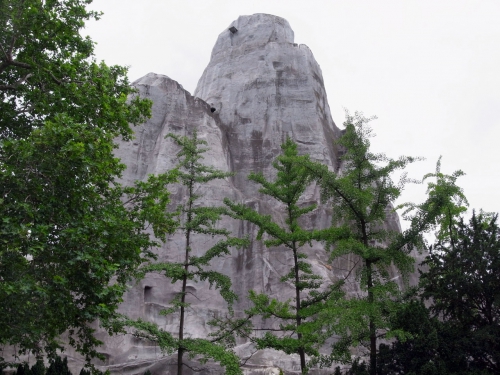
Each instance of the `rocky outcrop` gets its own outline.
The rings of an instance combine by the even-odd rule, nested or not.
[[[252,16],[241,16],[220,34],[213,50],[211,59],[199,82],[194,95],[201,98],[215,108],[227,134],[233,169],[238,172],[234,182],[236,187],[249,196],[254,188],[247,183],[246,177],[250,171],[262,171],[265,175],[270,174],[270,164],[280,152],[280,145],[288,136],[296,141],[301,151],[310,154],[313,159],[320,161],[334,168],[338,167],[338,152],[333,142],[339,135],[339,130],[332,120],[325,91],[321,70],[307,46],[294,43],[294,34],[287,21],[282,18],[265,14],[256,14]]]
[[[295,44],[293,31],[286,20],[266,13],[240,17],[219,35],[209,63],[200,80],[194,97],[169,77],[151,73],[133,83],[141,95],[153,101],[153,116],[148,122],[135,128],[136,138],[129,142],[120,141],[116,154],[128,166],[121,181],[127,185],[146,178],[148,174],[165,172],[176,164],[177,147],[165,136],[171,132],[184,135],[198,129],[199,136],[208,142],[210,149],[204,161],[224,171],[236,172],[233,178],[216,182],[199,189],[206,204],[221,204],[224,197],[248,204],[282,221],[282,207],[261,195],[257,186],[246,179],[249,172],[261,172],[269,178],[274,174],[271,163],[280,152],[280,145],[288,136],[298,143],[300,151],[327,165],[333,170],[339,170],[339,151],[334,141],[341,134],[331,117],[320,67],[307,46]],[[250,289],[264,292],[284,300],[293,297],[293,289],[278,280],[289,270],[292,258],[278,248],[268,249],[259,241],[254,240],[245,250],[234,250],[231,256],[219,260],[213,267],[232,277],[234,290],[241,297],[235,309],[242,312],[248,306],[245,297]],[[174,358],[162,355],[155,345],[126,336],[108,337],[100,336],[105,343],[103,350],[108,358],[102,365],[113,373],[128,374],[142,374],[149,368],[155,375],[175,373]],[[141,318],[158,323],[164,329],[177,330],[176,319],[158,314],[180,289],[162,276],[151,274],[130,288],[120,311],[133,318]],[[205,336],[210,330],[207,323],[211,316],[224,312],[225,306],[218,293],[202,283],[190,283],[189,288],[188,336]],[[279,368],[290,374],[300,372],[298,359],[273,350],[256,352],[244,367],[247,374],[279,374]],[[330,264],[322,244],[315,243],[306,250],[314,271],[326,281],[333,282],[343,275],[341,269],[349,269],[350,257]],[[160,259],[180,261],[184,240],[181,235],[173,235],[157,253]],[[302,225],[311,228],[324,228],[330,225],[331,213],[329,207],[320,207],[307,216]],[[235,234],[255,239],[256,227],[227,218],[220,225],[231,230]],[[304,202],[319,202],[319,190],[312,185],[304,195]],[[185,190],[181,185],[172,188],[172,201],[177,204],[185,199]],[[216,374],[223,373],[216,364],[208,364],[196,374]],[[242,341],[236,350],[243,358],[253,353],[249,344]],[[393,229],[399,228],[399,219],[394,215],[386,224]],[[198,238],[199,249],[204,249],[211,243],[204,238]],[[358,291],[353,282],[351,292]]]

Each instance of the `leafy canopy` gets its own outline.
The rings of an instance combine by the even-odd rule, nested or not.
[[[125,288],[125,283],[135,271],[151,255],[151,249],[173,228],[174,222],[163,214],[170,199],[165,186],[175,179],[173,173],[152,177],[131,187],[121,187],[117,181],[125,167],[113,155],[114,139],[119,136],[129,139],[132,135],[130,124],[140,123],[150,115],[150,102],[134,96],[135,90],[129,86],[125,68],[95,62],[93,55],[93,42],[79,34],[86,20],[99,17],[97,13],[86,9],[90,0],[2,0],[0,6],[0,151],[0,344],[16,345],[21,352],[50,353],[62,345],[58,338],[64,331],[68,333],[69,343],[89,358],[96,355],[97,341],[89,324],[97,320],[104,324],[113,317]],[[152,227],[151,236],[144,230]]]

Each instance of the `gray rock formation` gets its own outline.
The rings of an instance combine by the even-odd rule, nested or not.
[[[333,170],[339,170],[338,151],[334,143],[341,133],[332,120],[326,96],[321,70],[308,47],[294,43],[292,30],[286,20],[266,13],[240,17],[219,35],[209,63],[193,96],[168,77],[151,73],[133,83],[141,95],[153,100],[153,116],[149,121],[135,129],[136,139],[129,142],[120,141],[116,154],[128,166],[122,178],[125,185],[146,178],[148,174],[163,172],[175,165],[177,148],[165,135],[171,132],[185,135],[197,128],[200,136],[208,142],[210,149],[205,158],[205,162],[225,171],[237,172],[234,178],[216,182],[199,190],[207,204],[221,204],[224,196],[251,205],[281,221],[281,207],[274,202],[262,197],[257,186],[247,180],[248,172],[259,171],[270,177],[274,176],[271,163],[280,152],[280,145],[288,136],[298,143],[300,152],[310,154],[313,159],[323,162]],[[278,249],[267,249],[259,241],[254,241],[246,250],[234,250],[232,256],[220,260],[214,268],[232,277],[234,289],[241,298],[235,308],[240,312],[248,306],[245,297],[251,288],[281,299],[293,298],[293,289],[278,280],[289,270],[292,258]],[[156,346],[129,336],[109,337],[101,334],[107,359],[102,365],[113,373],[128,374],[143,374],[148,368],[155,374],[170,374],[175,372],[175,358],[162,355]],[[177,331],[177,321],[172,317],[167,318],[157,313],[165,307],[179,289],[162,276],[151,274],[130,288],[120,311],[133,318],[141,318],[158,323],[163,328]],[[205,336],[210,330],[206,323],[213,314],[224,313],[225,306],[218,293],[202,283],[190,283],[189,292],[188,335],[194,337]],[[281,367],[287,374],[300,373],[299,359],[273,350],[266,350],[254,354],[245,367],[246,374],[278,374]],[[330,265],[322,244],[317,243],[306,250],[314,271],[328,281],[336,281],[351,262],[348,258]],[[181,235],[173,235],[157,253],[161,259],[180,261],[184,239]],[[311,229],[329,227],[331,215],[328,207],[321,207],[309,214],[303,224]],[[220,224],[237,234],[256,239],[256,227],[227,218]],[[304,202],[319,202],[319,190],[313,186],[305,193]],[[179,186],[172,189],[173,203],[185,200],[185,190]],[[216,374],[223,373],[216,364],[208,364],[197,374]],[[236,351],[244,358],[253,352],[248,343],[241,342]],[[399,219],[395,215],[386,223],[390,228],[399,229]],[[206,239],[199,239],[200,248],[206,248]],[[73,362],[74,371],[81,367],[81,363]],[[357,291],[353,282],[352,291]]]
[[[234,33],[227,29],[220,34],[213,50],[210,62],[199,82],[194,94],[212,105],[216,110],[227,134],[233,170],[238,171],[235,181],[235,186],[247,195],[253,195],[254,188],[247,183],[246,177],[250,171],[261,171],[267,176],[271,163],[280,152],[280,144],[289,136],[298,143],[302,152],[307,152],[313,158],[335,168],[337,164],[337,151],[332,141],[339,136],[339,130],[332,120],[326,96],[321,70],[307,46],[295,44],[293,38],[293,32],[285,19],[265,14],[256,14],[252,16],[241,16],[229,26],[239,30]]]

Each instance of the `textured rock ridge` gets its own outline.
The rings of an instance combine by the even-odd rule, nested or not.
[[[294,43],[294,35],[287,21],[282,18],[266,14],[256,14],[251,16],[241,16],[229,26],[238,30],[234,33],[227,29],[220,34],[214,47],[210,61],[199,82],[194,94],[216,108],[220,119],[226,128],[233,169],[238,172],[235,181],[236,187],[248,194],[252,188],[247,182],[246,177],[250,171],[261,171],[267,175],[271,163],[280,152],[280,144],[289,136],[299,144],[300,151],[309,153],[313,159],[323,162],[333,168],[337,167],[337,151],[332,141],[339,136],[339,130],[332,120],[326,96],[321,70],[308,47]]]
[[[200,79],[194,97],[167,76],[151,73],[133,83],[140,95],[153,101],[152,118],[144,124],[135,128],[136,138],[129,142],[120,141],[116,154],[127,166],[121,182],[128,184],[147,178],[147,174],[163,172],[175,166],[178,149],[166,135],[171,132],[185,136],[197,128],[199,136],[208,142],[210,150],[205,156],[205,162],[225,171],[236,172],[235,177],[199,188],[207,204],[220,204],[225,197],[257,207],[259,211],[280,219],[282,207],[261,196],[256,185],[246,179],[250,172],[263,172],[268,178],[273,176],[272,162],[280,152],[280,145],[288,136],[298,143],[300,151],[336,170],[340,168],[338,150],[334,142],[341,134],[332,120],[320,68],[307,46],[294,44],[294,34],[287,21],[282,18],[266,14],[256,14],[251,16],[241,16],[220,34],[212,52],[211,60]],[[266,249],[260,241],[254,241],[247,249],[235,251],[215,264],[214,268],[230,276],[233,281],[233,289],[241,297],[234,310],[242,312],[247,307],[246,296],[249,290],[263,291],[282,300],[294,297],[294,290],[278,280],[288,271],[293,259],[278,248]],[[101,335],[107,360],[102,365],[113,373],[128,374],[142,374],[149,368],[154,375],[175,373],[175,358],[162,355],[155,345],[126,336],[108,337]],[[158,314],[180,289],[162,276],[151,274],[135,285],[131,285],[120,311],[129,316],[155,322],[165,329],[177,331],[176,320]],[[191,283],[188,302],[192,304],[187,317],[188,336],[205,336],[210,331],[207,322],[212,315],[225,310],[223,300],[208,285]],[[272,350],[255,353],[245,367],[245,374],[279,374],[279,367],[287,374],[300,374],[298,358]],[[349,257],[330,265],[322,244],[316,243],[305,249],[314,272],[330,282],[336,281],[352,261]],[[157,252],[160,259],[180,261],[185,238],[174,234]],[[330,225],[331,213],[329,207],[319,207],[305,218],[303,225],[310,228],[324,228]],[[220,223],[238,235],[255,239],[257,230],[254,226],[227,218]],[[173,206],[185,200],[185,188],[176,185],[172,190]],[[305,192],[304,202],[319,202],[319,190],[313,186]],[[209,363],[196,374],[223,374],[219,366]],[[244,358],[253,352],[247,343],[241,342],[236,351]],[[399,220],[395,214],[386,224],[392,228],[399,228]],[[314,374],[327,374],[333,371],[315,371]],[[200,239],[198,243],[206,247],[206,239]],[[75,372],[82,366],[74,362]],[[353,283],[352,292],[358,291]],[[187,368],[186,375],[193,373]],[[193,248],[197,251],[195,238]]]

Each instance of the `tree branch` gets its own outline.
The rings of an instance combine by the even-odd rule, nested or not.
[[[11,90],[15,90],[23,83],[29,78],[34,75],[32,73],[28,73],[25,77],[19,79],[17,82],[12,85],[0,85],[0,90],[4,91]]]

